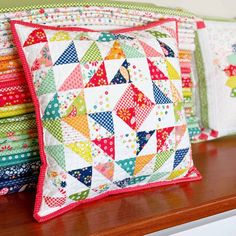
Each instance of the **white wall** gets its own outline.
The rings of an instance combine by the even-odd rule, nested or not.
[[[127,0],[125,1],[138,2],[142,2],[151,3],[155,4],[159,6],[164,6],[177,7],[184,8],[195,13],[195,14],[199,14],[205,16],[213,16],[233,18],[236,17],[236,0]]]

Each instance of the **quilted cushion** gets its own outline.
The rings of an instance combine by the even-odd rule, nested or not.
[[[199,66],[198,74],[201,87],[199,90],[202,100],[201,107],[202,119],[205,127],[215,130],[210,137],[211,138],[219,137],[236,133],[236,113],[232,112],[232,108],[236,106],[236,36],[235,38],[236,30],[236,22],[224,21],[206,20],[198,31],[199,43],[201,55],[196,53],[198,62],[202,62]]]
[[[32,95],[36,111],[42,165],[39,181],[34,216],[39,221],[44,221],[63,213],[80,204],[112,194],[150,187],[200,179],[199,173],[193,166],[191,150],[184,112],[181,77],[178,56],[176,21],[170,19],[151,23],[143,26],[110,31],[96,31],[80,28],[58,28],[15,21],[11,22],[14,39],[20,56]]]

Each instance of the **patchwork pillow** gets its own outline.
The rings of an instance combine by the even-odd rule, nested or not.
[[[97,30],[111,29],[141,25],[163,18],[173,17],[178,20],[179,56],[183,90],[184,106],[189,134],[191,141],[198,141],[198,134],[200,133],[199,120],[196,116],[196,110],[194,94],[196,90],[196,84],[192,72],[192,55],[195,48],[194,41],[196,26],[196,18],[192,13],[171,8],[159,7],[153,4],[104,1],[100,1],[89,3],[85,1],[73,2],[58,0],[52,4],[44,4],[43,0],[39,0],[37,6],[29,2],[4,2],[6,9],[1,4],[0,15],[0,119],[0,143],[4,144],[0,146],[0,167],[12,166],[18,164],[39,159],[37,142],[29,146],[26,142],[22,148],[14,148],[19,145],[19,140],[25,140],[37,137],[36,125],[32,126],[32,120],[34,120],[34,106],[33,106],[23,70],[12,36],[10,28],[10,19],[21,20],[34,23],[57,26],[82,26],[91,27]],[[5,191],[7,186],[2,185],[0,179],[0,184],[4,189],[3,193],[11,193],[19,189],[23,191],[24,187],[7,189],[10,191]],[[37,178],[28,178],[29,181],[34,180]],[[34,186],[34,184],[28,183],[28,186]],[[29,117],[31,121],[26,121]]]
[[[235,133],[236,131],[236,113],[232,112],[234,107],[236,107],[236,36],[235,38],[236,30],[236,22],[207,20],[201,23],[200,28],[198,31],[199,45],[198,52],[196,55],[199,69],[198,72],[199,81],[200,88],[199,89],[201,101],[201,108],[202,120],[205,127],[215,130],[210,132],[214,134],[208,136],[212,138],[218,137]]]
[[[125,192],[133,190],[200,179],[200,175],[193,165],[191,154],[191,148],[184,114],[182,88],[176,33],[176,21],[170,19],[151,23],[144,26],[108,31],[96,31],[80,28],[60,28],[15,21],[11,22],[14,40],[18,50],[32,95],[36,111],[42,165],[39,181],[34,214],[35,218],[39,221],[44,221],[63,213],[84,202],[91,201],[112,194]]]

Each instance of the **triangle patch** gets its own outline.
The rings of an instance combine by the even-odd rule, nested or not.
[[[76,153],[87,162],[91,164],[92,164],[92,149],[90,141],[79,141],[81,142],[76,142],[65,145],[72,150],[72,151]]]
[[[137,50],[137,49],[126,44],[122,43],[121,46],[122,49],[126,56],[126,58],[142,58],[146,56],[144,55]]]
[[[138,184],[145,180],[148,176],[149,178],[149,175],[142,175],[144,176],[139,176],[131,178],[129,182],[128,181],[128,185],[133,185]]]
[[[187,126],[186,125],[183,125],[179,126],[175,126],[175,144],[177,148],[182,139],[187,129]]]
[[[79,62],[76,49],[74,43],[75,42],[71,42],[70,44],[65,50],[62,54],[57,60],[54,65],[59,65],[75,63],[79,63]]]
[[[122,64],[118,71],[114,77],[111,81],[110,84],[116,84],[129,83],[130,81],[130,75],[128,69],[129,65],[130,65],[127,61],[126,59]]]
[[[97,42],[93,42],[91,46],[88,49],[82,58],[80,62],[83,63],[95,61],[102,61],[103,59],[100,51],[96,43]]]
[[[176,122],[180,121],[182,117],[183,106],[183,102],[178,102],[174,103],[174,113]]]
[[[171,133],[174,129],[174,127],[166,127],[168,128],[159,129],[156,131],[157,143],[157,152],[159,152],[163,151],[163,146],[165,145],[166,141],[170,135]]]
[[[135,167],[136,158],[131,158],[127,159],[118,161],[116,161],[117,164],[131,176],[133,176],[134,171]]]
[[[78,201],[86,199],[88,197],[89,193],[90,190],[88,189],[83,191],[82,191],[78,193],[71,194],[69,197],[71,200]]]
[[[63,145],[53,145],[51,146],[46,146],[45,149],[46,153],[50,155],[50,156],[54,158],[54,159],[58,164],[61,168],[65,169],[65,162],[64,153],[64,149]]]
[[[59,31],[55,33],[50,39],[51,42],[58,41],[67,41],[72,40],[71,36],[70,36],[69,32],[63,31]]]
[[[90,134],[89,128],[88,125],[87,115],[78,115],[80,116],[72,117],[66,117],[62,118],[62,120],[79,132],[87,138],[89,138]]]
[[[60,118],[59,107],[58,94],[56,93],[53,97],[53,98],[48,104],[44,112],[44,114],[42,118],[44,119],[42,120],[53,120],[58,119]]]
[[[67,78],[62,85],[59,90],[61,93],[61,91],[65,91],[74,89],[83,88],[83,84],[82,75],[80,67],[80,65],[78,64]]]
[[[146,57],[163,57],[163,55],[159,52],[155,50],[155,49],[144,42],[143,41],[139,41],[139,42],[143,48],[144,51],[146,55]]]
[[[43,29],[35,29],[35,30],[31,32],[27,39],[24,43],[23,47],[29,46],[31,45],[40,43],[47,42],[47,38],[45,33]]]
[[[170,80],[180,80],[181,78],[179,74],[176,70],[171,64],[168,60],[166,60],[166,64],[169,77]]]
[[[48,130],[55,138],[61,142],[63,142],[63,136],[61,124],[60,120],[47,120],[42,122],[44,123],[43,124],[44,128]]]
[[[106,73],[105,65],[103,61],[102,63],[99,67],[97,71],[92,77],[86,85],[85,87],[87,88],[90,87],[101,86],[108,85],[108,81]]]
[[[66,200],[66,194],[65,190],[61,188],[57,188],[53,185],[51,186],[50,186],[52,190],[52,191],[56,193],[53,197],[45,195],[44,194],[43,198],[47,206],[49,206],[51,208],[57,207],[61,207],[65,204]]]
[[[131,87],[133,90],[134,94],[133,98],[135,103],[135,107],[137,106],[141,108],[143,108],[147,106],[148,106],[152,107],[151,106],[155,105],[145,94],[132,84],[131,83]]]
[[[74,37],[73,39],[76,40],[81,40],[79,41],[85,40],[89,40],[88,32],[80,32],[82,33],[77,33]]]
[[[112,181],[114,172],[114,162],[112,161],[110,161],[106,163],[102,163],[95,166],[95,169],[98,171],[108,179],[111,181]]]
[[[152,135],[154,134],[155,130],[154,130],[147,132],[145,131],[137,132],[137,146],[138,144],[136,155],[137,155],[141,152],[144,147],[148,142]]]
[[[48,43],[46,43],[43,47],[40,52],[40,57],[35,59],[35,60],[31,68],[31,71],[34,71],[40,69],[42,66],[43,64],[45,67],[49,67],[52,66],[52,59],[50,53],[49,46],[48,48]]]
[[[136,107],[135,110],[136,128],[137,131],[140,127],[141,127],[143,123],[146,119],[154,107],[154,105],[152,106],[146,106],[142,108],[140,107]]]
[[[122,180],[113,182],[114,184],[121,188],[124,188],[128,186],[131,179],[130,177],[128,178],[126,178]]]
[[[135,93],[134,94],[133,87],[131,86],[129,86],[125,91],[119,100],[115,107],[115,111],[116,110],[124,108],[128,108],[127,109],[131,107],[135,107],[134,97]]]
[[[159,43],[166,58],[167,57],[175,57],[175,53],[174,52],[169,46],[162,42],[158,40]]]
[[[185,169],[180,169],[178,170],[173,170],[168,178],[168,180],[170,180],[175,179],[183,175],[187,170]]]
[[[171,157],[174,152],[175,151],[169,150],[171,151],[164,151],[157,154],[156,155],[156,160],[154,166],[154,172],[161,168],[167,160]]]
[[[158,39],[159,38],[166,38],[170,37],[166,34],[159,31],[154,31],[148,30],[150,31],[146,31],[148,32],[154,36],[154,37]]]
[[[167,78],[164,73],[158,69],[159,68],[155,65],[154,64],[151,60],[147,58],[149,68],[152,81],[153,80],[168,80],[168,76]]]
[[[183,101],[182,100],[181,96],[180,96],[179,92],[172,82],[170,80],[170,85],[172,93],[173,101],[174,103],[179,102]]]
[[[162,178],[167,176],[168,174],[169,176],[169,172],[158,172],[160,173],[156,173],[151,176],[148,182],[150,183],[153,182],[157,182],[157,181],[162,179]]]
[[[153,82],[153,89],[154,97],[156,104],[169,104],[173,102],[161,91],[157,85]]]
[[[105,60],[121,59],[126,57],[120,45],[119,41],[115,40],[117,41],[114,41],[114,43],[108,54],[105,58]]]
[[[82,91],[74,100],[71,105],[70,105],[66,111],[66,112],[65,116],[68,117],[74,117],[86,114],[86,106],[84,98],[84,92]]]
[[[115,37],[118,41],[119,39],[126,40],[133,40],[134,38],[126,35],[120,34],[115,34]]]
[[[115,38],[114,34],[107,32],[101,32],[101,33],[97,41],[100,42],[109,42],[115,40]]]
[[[186,149],[178,149],[175,153],[174,162],[173,169],[175,169],[182,161],[188,152],[189,150],[189,148],[184,148]]]
[[[136,175],[140,172],[141,172],[142,169],[154,158],[155,154],[150,154],[148,155],[142,156],[138,156],[136,159],[135,167],[134,171],[134,175]]]
[[[99,112],[101,113],[97,113],[89,114],[89,116],[93,119],[100,125],[110,132],[112,134],[114,134],[114,127],[112,115],[112,112]]]
[[[116,115],[121,119],[129,126],[134,130],[136,130],[136,123],[135,112],[135,108],[123,108],[116,110]]]
[[[114,160],[115,158],[115,141],[114,136],[107,138],[103,138],[99,140],[98,139],[96,140],[91,141],[94,143],[100,148],[109,156]]]
[[[36,94],[37,92],[37,96],[40,96],[44,94],[56,92],[56,87],[54,81],[54,75],[52,67],[50,70],[48,70],[47,74],[40,85],[41,86],[37,89]]]
[[[81,169],[72,170],[68,172],[71,176],[75,178],[82,183],[88,187],[92,186],[91,185],[92,173],[92,168],[90,165],[89,167],[85,167]]]

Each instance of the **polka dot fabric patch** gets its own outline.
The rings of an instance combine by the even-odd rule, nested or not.
[[[44,221],[63,213],[80,204],[104,197],[108,195],[152,187],[201,179],[200,175],[193,165],[191,153],[191,149],[182,103],[183,101],[177,39],[171,32],[176,32],[176,20],[167,19],[136,27],[106,32],[93,31],[88,29],[74,28],[56,28],[15,21],[11,22],[14,38],[24,67],[36,110],[42,164],[34,214],[37,221]],[[32,69],[30,63],[40,56],[41,48],[46,47],[51,62]],[[46,74],[40,82],[36,75],[42,73]],[[79,35],[85,35],[82,39]]]

